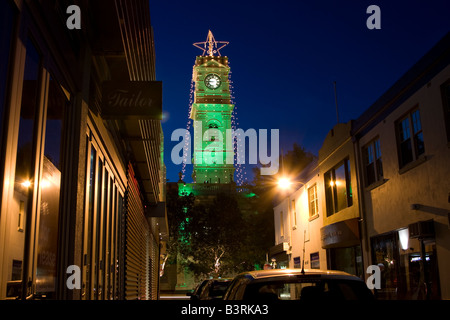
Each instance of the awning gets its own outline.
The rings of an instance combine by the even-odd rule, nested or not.
[[[321,244],[323,249],[326,249],[340,247],[348,247],[358,245],[360,242],[360,236],[358,218],[350,219],[338,222],[325,226],[320,229],[321,237]]]

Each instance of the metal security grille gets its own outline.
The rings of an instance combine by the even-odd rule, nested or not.
[[[138,185],[131,164],[128,167],[127,177],[128,183],[126,195],[125,228],[125,276],[125,299],[129,300],[144,299],[149,299],[149,282],[151,278],[149,267],[149,259],[150,229],[147,221],[144,215],[144,210]]]
[[[150,256],[150,263],[151,281],[149,284],[149,288],[151,295],[152,300],[158,300],[158,293],[159,271],[159,246],[155,238],[156,233],[154,228],[155,222],[153,222],[151,227],[152,231],[150,249],[151,249]]]

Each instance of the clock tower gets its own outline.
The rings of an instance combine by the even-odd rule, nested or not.
[[[227,141],[227,130],[231,130],[231,118],[234,106],[231,102],[229,79],[230,68],[228,64],[228,57],[220,55],[220,50],[229,42],[216,41],[210,30],[206,41],[193,44],[203,50],[203,55],[197,56],[193,70],[193,80],[195,84],[194,99],[189,117],[194,120],[194,130],[193,177],[194,183],[228,184],[233,182],[234,170],[234,145],[232,141]]]

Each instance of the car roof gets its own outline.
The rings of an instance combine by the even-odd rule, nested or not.
[[[233,278],[211,278],[213,279],[208,279],[204,281],[209,281],[214,282],[212,281],[221,282],[225,282],[233,280]]]
[[[360,278],[358,277],[342,271],[332,270],[306,269],[303,271],[300,269],[272,269],[268,270],[262,270],[252,271],[241,273],[241,275],[255,279],[273,278],[277,278],[293,276],[304,276],[306,277],[311,276],[324,278],[335,279],[340,278],[338,279],[360,280]]]

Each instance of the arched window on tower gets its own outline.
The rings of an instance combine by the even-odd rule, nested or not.
[[[213,129],[217,129],[218,128],[218,124],[216,123],[210,123],[208,126],[208,128]]]

